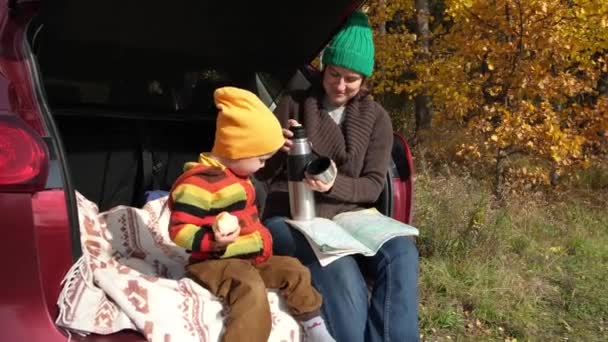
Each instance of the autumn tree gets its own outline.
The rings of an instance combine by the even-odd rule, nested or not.
[[[411,17],[414,11],[413,1],[382,1],[378,0],[370,3],[366,9],[369,14],[371,23],[374,28],[374,38],[376,54],[376,65],[373,80],[375,93],[388,93],[401,94],[410,89],[406,84],[406,74],[414,61],[416,35],[407,28],[405,19]]]
[[[464,133],[457,154],[461,160],[480,165],[492,165],[496,175],[496,190],[500,189],[505,177],[513,177],[547,185],[559,175],[586,164],[591,159],[605,154],[608,136],[608,117],[605,85],[608,72],[608,2],[601,0],[444,0],[444,12],[432,19],[435,23],[429,43],[429,59],[414,59],[420,49],[412,30],[394,31],[377,38],[379,71],[375,90],[403,94],[407,96],[430,95],[435,113],[434,126],[457,122]],[[389,20],[398,11],[413,13],[413,1],[402,0],[386,6],[385,17],[372,20]],[[505,168],[505,161],[513,155],[525,155],[534,167]],[[405,78],[406,71],[415,74],[414,78]],[[378,16],[381,11],[376,10],[373,16]]]

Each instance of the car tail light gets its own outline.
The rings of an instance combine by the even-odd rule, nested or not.
[[[48,174],[48,151],[45,143],[40,136],[17,116],[9,114],[0,114],[0,191],[5,192],[13,191],[16,192],[33,192],[44,188]]]

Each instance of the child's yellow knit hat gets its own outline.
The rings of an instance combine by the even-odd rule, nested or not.
[[[233,87],[223,87],[215,90],[214,95],[215,104],[219,111],[216,123],[216,129],[214,145],[212,151],[213,155],[230,159],[239,159],[260,156],[277,151],[285,142],[280,124],[276,117],[256,95],[246,90]]]

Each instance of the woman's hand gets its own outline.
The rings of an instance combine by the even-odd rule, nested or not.
[[[313,178],[307,173],[305,173],[305,182],[312,190],[323,193],[330,191],[334,184],[337,177],[337,168],[334,161],[331,159],[331,167],[334,172],[334,176],[331,181],[326,183],[322,181]]]
[[[293,145],[293,141],[290,139],[293,137],[293,133],[288,129],[291,127],[298,126],[302,125],[299,122],[293,119],[289,119],[287,123],[288,124],[288,128],[286,128],[282,129],[283,136],[285,137],[285,141],[282,147],[281,148],[282,151],[288,153]]]

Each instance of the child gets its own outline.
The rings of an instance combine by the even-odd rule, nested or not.
[[[169,205],[172,210],[169,230],[171,239],[178,245],[191,251],[191,263],[187,268],[188,275],[231,306],[222,341],[267,341],[272,326],[266,288],[279,289],[292,313],[303,326],[307,341],[333,341],[320,315],[321,297],[311,284],[309,271],[295,258],[272,255],[272,240],[268,230],[260,222],[255,204],[255,191],[249,176],[264,166],[265,162],[285,143],[280,124],[272,112],[252,92],[232,87],[223,87],[213,93],[218,112],[214,145],[210,154],[201,153],[198,162],[185,163],[185,173],[177,179],[169,195]]]

